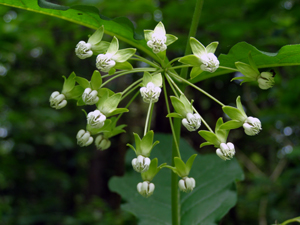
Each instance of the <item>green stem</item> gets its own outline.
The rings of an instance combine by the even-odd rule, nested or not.
[[[183,57],[178,57],[174,59],[169,62],[166,66],[167,67],[173,63],[173,62],[177,61],[181,58]]]
[[[166,76],[166,77],[170,84],[171,83],[173,84],[178,91],[179,93],[185,97],[188,102],[189,102],[189,101],[184,94],[176,84],[167,73]],[[199,112],[193,107],[195,106],[192,106],[193,109],[196,113],[200,115],[201,119],[201,120],[203,123],[207,128],[210,132],[214,133],[213,131],[203,118]]]
[[[135,94],[127,104],[125,107],[126,108],[128,108],[134,100],[139,94],[141,92],[137,91]],[[117,122],[123,114],[122,112],[121,114],[119,114],[115,122]]]
[[[139,83],[143,81],[141,80],[144,78],[140,78],[140,79],[136,81],[125,89],[122,93],[122,100],[129,94],[137,88],[139,87]]]
[[[149,105],[148,109],[147,116],[145,124],[144,133],[144,137],[146,135],[148,130],[148,126],[150,126],[149,121],[150,116],[151,112],[152,105],[152,101],[151,99]]]
[[[137,58],[130,58],[130,60],[135,60],[139,61],[144,62],[149,65],[153,66],[155,68],[160,68],[160,66],[154,63],[147,59],[135,54],[135,55],[133,56]]]
[[[218,100],[208,93],[202,89],[198,87],[192,83],[181,77],[175,74],[170,71],[168,72],[174,77],[181,80],[187,84],[193,87],[207,96],[222,106],[222,107],[225,106],[223,103]]]
[[[237,71],[238,73],[239,70],[235,68],[226,67],[222,66],[219,66],[220,69],[224,69],[228,70]]]
[[[286,225],[293,222],[297,222],[300,223],[300,217],[298,217],[291,219],[287,220],[284,222],[279,225]]]
[[[147,72],[154,72],[158,70],[154,68],[135,68],[135,69],[128,71],[124,71],[126,72],[119,73],[115,76],[109,79],[100,86],[102,87],[106,85],[106,84],[115,79],[124,75],[134,73],[149,71]],[[103,78],[107,76],[108,75],[101,77]],[[111,76],[110,74],[109,76]]]
[[[152,103],[150,115],[150,118],[149,119],[147,132],[149,132],[151,127],[151,122],[153,113],[154,103]]]
[[[179,66],[171,67],[168,69],[176,69],[183,68],[194,67],[191,65],[181,65]]]
[[[172,90],[175,95],[175,96],[179,98],[179,96],[177,92],[174,87],[173,83],[170,81],[170,78],[167,74],[166,76],[167,80]],[[179,88],[180,92],[181,92],[181,91]]]

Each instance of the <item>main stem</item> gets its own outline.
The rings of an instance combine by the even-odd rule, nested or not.
[[[171,178],[171,183],[172,187],[171,192],[172,214],[172,225],[180,225],[180,196],[178,188],[178,175],[174,173],[172,173]],[[197,0],[196,2],[195,9],[192,20],[189,34],[185,51],[185,55],[191,54],[191,50],[189,42],[190,37],[195,36],[196,34],[197,29],[202,9],[203,1],[205,0]],[[179,145],[180,136],[181,128],[181,120],[177,118],[174,118],[174,128],[175,134],[173,134],[178,142],[177,144]],[[179,156],[178,155],[174,138],[173,137],[172,152],[172,164],[174,167],[174,158]],[[181,70],[180,77],[186,79],[187,77],[188,68],[182,68]],[[181,89],[184,93],[185,86],[186,85],[181,85]]]

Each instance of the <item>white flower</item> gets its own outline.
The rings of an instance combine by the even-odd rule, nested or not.
[[[148,157],[145,157],[141,155],[137,156],[139,157],[133,159],[132,161],[132,165],[135,171],[136,171],[140,173],[146,172],[149,168],[151,161]]]
[[[148,47],[150,47],[154,53],[158,53],[166,50],[167,48],[166,42],[167,38],[166,37],[166,33],[161,30],[157,31],[154,30],[154,33],[152,35],[152,39],[147,42]]]
[[[50,105],[51,107],[56,109],[60,109],[66,106],[67,105],[67,101],[65,99],[65,95],[61,94],[57,91],[56,91],[52,93],[49,100],[50,101]]]
[[[137,190],[142,196],[147,197],[151,196],[153,194],[155,187],[155,185],[154,184],[147,181],[142,182],[138,183],[137,188]]]
[[[99,101],[98,92],[95,90],[90,89],[92,88],[86,88],[82,95],[83,102],[87,105],[91,105],[95,104]]]
[[[99,54],[96,59],[96,67],[101,71],[105,72],[109,72],[110,69],[116,65],[116,62],[112,59],[111,59],[113,55],[108,53],[104,54]]]
[[[87,43],[83,41],[80,41],[76,46],[75,51],[76,55],[81,59],[84,59],[92,56],[93,55],[93,51],[91,50],[92,46],[90,43]]]
[[[80,130],[79,130],[76,137],[77,139],[77,144],[82,147],[90,145],[93,141],[93,136],[92,138],[89,132],[90,131],[86,131],[82,129]]]
[[[203,64],[200,66],[201,70],[213,73],[214,72],[216,71],[219,66],[219,62],[216,56],[212,53],[201,54],[200,60]]]
[[[257,80],[259,88],[263,89],[264,90],[271,88],[275,83],[274,76],[276,75],[270,72],[262,72],[258,78]]]
[[[97,129],[103,127],[104,123],[106,119],[106,116],[102,114],[99,110],[95,110],[95,111],[88,113],[87,118],[87,124],[88,124],[93,128]]]
[[[216,153],[221,159],[226,160],[230,160],[235,154],[235,150],[234,145],[230,142],[226,143],[228,144],[222,143],[220,145],[220,149],[219,147],[216,151]]]
[[[243,125],[244,130],[247,135],[252,136],[258,134],[262,128],[261,127],[261,123],[259,119],[257,118],[252,117],[248,117],[245,121]]]
[[[153,104],[154,103],[157,102],[161,92],[161,88],[156,86],[151,82],[149,82],[146,87],[139,88],[144,102],[149,103],[150,103],[151,100]]]
[[[193,178],[184,177],[184,178],[180,180],[178,185],[180,190],[184,192],[191,192],[195,187],[195,179]]]
[[[194,131],[198,129],[200,127],[201,123],[201,118],[199,114],[195,113],[196,114],[188,113],[187,112],[186,118],[182,119],[182,124],[190,131]]]
[[[103,137],[103,135],[98,135],[100,136],[97,136],[95,140],[95,144],[97,148],[97,149],[101,150],[105,150],[109,148],[111,144],[111,141]]]

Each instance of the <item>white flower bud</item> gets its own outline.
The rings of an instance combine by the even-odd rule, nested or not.
[[[80,130],[79,130],[76,137],[77,139],[77,144],[82,147],[90,145],[93,141],[93,136],[92,138],[89,132],[90,131],[86,131],[82,129]]]
[[[247,135],[252,136],[258,134],[262,128],[261,127],[261,123],[259,119],[257,118],[252,117],[248,117],[245,121],[243,125],[244,130]]]
[[[156,86],[151,82],[149,82],[146,87],[139,88],[144,102],[149,103],[150,103],[151,100],[153,104],[154,103],[158,101],[161,92],[161,88]]]
[[[52,93],[49,100],[50,101],[50,105],[51,107],[56,109],[60,109],[66,106],[67,105],[67,101],[65,99],[65,95],[61,94],[57,91],[56,91]]]
[[[85,41],[80,41],[76,46],[75,51],[76,55],[81,59],[84,59],[92,56],[93,54],[92,50],[91,49],[92,45],[89,43],[83,42]]]
[[[167,49],[166,41],[166,37],[165,34],[155,33],[152,34],[152,39],[147,42],[148,47],[150,47],[155,54],[156,52],[156,54],[163,51]]]
[[[219,66],[219,62],[216,56],[212,53],[206,53],[208,54],[203,54],[200,58],[200,60],[203,64],[200,66],[201,70],[213,73],[214,72],[216,71]]]
[[[92,88],[86,88],[82,95],[83,102],[87,105],[91,105],[95,104],[99,101],[98,92],[95,90],[90,89]]]
[[[259,88],[263,89],[264,90],[271,88],[275,83],[274,76],[276,75],[271,72],[262,72],[258,78],[258,84]]]
[[[95,111],[88,113],[87,118],[87,124],[88,124],[93,128],[98,129],[102,127],[103,127],[104,123],[106,119],[106,116],[102,114],[99,110],[95,110]]]
[[[142,196],[147,197],[151,196],[153,194],[155,187],[155,185],[154,184],[147,181],[142,182],[138,183],[137,188],[137,190]]]
[[[137,156],[139,157],[133,159],[132,161],[132,165],[135,171],[136,171],[140,173],[146,172],[149,168],[151,161],[148,157],[145,157],[141,155]]]
[[[228,144],[222,143],[220,145],[220,149],[219,147],[216,151],[216,153],[221,159],[226,160],[230,160],[235,154],[235,150],[234,145],[230,142],[226,143]]]
[[[195,183],[196,185],[195,179],[191,177],[192,178],[185,177],[184,178],[180,180],[178,185],[180,190],[184,192],[191,192],[195,187]]]
[[[113,56],[110,54],[99,54],[96,59],[96,67],[101,71],[105,72],[109,72],[110,69],[116,65],[116,62],[110,58]]]
[[[182,123],[190,132],[193,131],[197,130],[200,127],[201,123],[201,118],[199,114],[195,113],[196,114],[188,113],[187,112],[186,118],[182,119]]]
[[[100,136],[97,136],[95,140],[95,144],[97,148],[97,149],[101,150],[105,150],[109,148],[111,144],[111,141],[103,137],[105,136],[102,135],[98,135]]]

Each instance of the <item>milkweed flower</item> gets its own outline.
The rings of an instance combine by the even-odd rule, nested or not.
[[[154,184],[149,182],[150,181],[146,181],[138,183],[137,188],[137,190],[142,196],[147,197],[151,196],[153,194],[155,187],[155,185]]]
[[[260,120],[257,118],[251,117],[251,116],[247,118],[244,123],[243,126],[245,133],[250,136],[253,136],[259,133],[261,129],[262,129]]]
[[[276,75],[270,72],[262,72],[258,78],[257,80],[259,88],[263,89],[264,90],[268,89],[274,86],[275,82],[274,77]]]
[[[91,144],[93,141],[93,136],[92,138],[89,131],[86,131],[82,129],[80,130],[79,130],[76,137],[77,139],[77,144],[81,147],[87,146]]]
[[[187,113],[186,118],[182,119],[182,124],[190,131],[194,131],[198,129],[200,127],[201,123],[201,118],[199,114],[197,113],[193,114],[191,113]]]
[[[66,106],[67,105],[67,101],[65,95],[63,94],[61,94],[57,91],[56,91],[52,93],[49,100],[50,101],[50,105],[51,107],[56,109],[60,109]]]
[[[135,157],[132,161],[132,165],[135,171],[139,172],[140,173],[146,172],[149,168],[151,161],[148,157],[145,157],[141,155],[138,155],[136,159]]]
[[[102,135],[98,135],[95,140],[95,144],[98,150],[104,150],[108,149],[111,145],[111,141],[108,139],[104,138],[104,136]]]
[[[235,154],[235,149],[234,145],[230,142],[226,143],[228,144],[222,143],[221,143],[219,148],[216,151],[216,153],[221,159],[226,160],[230,160]]]
[[[83,93],[82,95],[82,99],[85,104],[87,105],[91,105],[95,104],[99,101],[98,92],[95,90],[90,89],[92,88],[86,88]]]
[[[194,189],[196,184],[195,179],[191,177],[191,178],[186,177],[180,180],[178,185],[180,190],[184,192],[190,192]]]
[[[89,125],[93,128],[98,129],[104,126],[104,123],[106,119],[106,116],[99,111],[100,110],[95,110],[95,111],[88,113],[87,118],[87,124]]]
[[[149,103],[151,102],[154,103],[158,101],[161,92],[161,88],[157,86],[156,86],[151,82],[150,82],[144,87],[140,88],[140,92],[142,96],[144,102]]]

